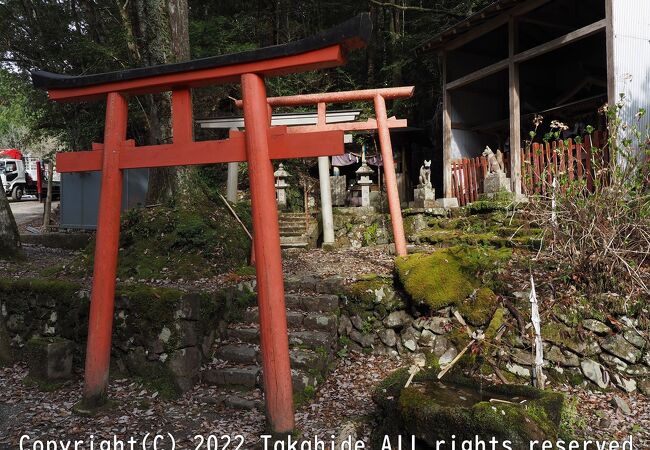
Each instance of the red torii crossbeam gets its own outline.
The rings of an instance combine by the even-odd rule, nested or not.
[[[92,408],[105,403],[109,369],[119,237],[123,169],[155,167],[247,161],[249,165],[261,342],[267,417],[271,431],[278,433],[292,432],[294,425],[292,390],[277,207],[276,203],[272,159],[335,155],[343,153],[343,132],[338,130],[288,134],[286,127],[271,127],[264,77],[338,66],[346,63],[346,52],[365,45],[371,30],[369,16],[362,15],[318,35],[288,44],[182,63],[77,77],[66,76],[37,71],[31,74],[35,87],[47,89],[50,99],[61,101],[83,101],[106,98],[104,144],[94,144],[92,151],[56,154],[58,172],[102,171],[86,358],[82,406]],[[191,87],[241,81],[245,132],[232,132],[227,140],[197,142],[193,140]],[[172,144],[139,147],[126,138],[129,95],[164,92],[172,91]]]

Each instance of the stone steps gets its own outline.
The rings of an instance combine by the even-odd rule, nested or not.
[[[279,213],[279,223],[281,243],[281,248],[307,248],[310,244],[310,238],[309,234],[316,220],[316,216],[310,213],[306,220],[305,213]]]
[[[336,342],[336,330],[332,332],[310,330],[289,330],[289,342],[290,346],[304,348],[314,350],[319,350],[331,351],[333,346]],[[227,329],[226,334],[229,341],[253,344],[259,344],[259,327],[250,325],[252,326],[243,326]]]
[[[282,238],[293,237],[303,237],[306,235],[305,234],[304,230],[292,230],[286,231],[280,230],[280,236],[282,240]]]
[[[261,367],[254,365],[242,367],[223,367],[204,372],[204,380],[207,384],[240,390],[251,390],[263,387],[263,373]],[[294,394],[301,394],[309,387],[315,388],[319,381],[317,376],[303,371],[292,370],[292,382]]]
[[[293,293],[289,292],[285,296],[291,367],[294,392],[300,397],[304,394],[307,387],[315,388],[320,379],[324,377],[333,361],[338,342],[338,297],[334,295],[309,292]],[[213,363],[203,371],[203,381],[208,384],[215,385],[228,389],[249,391],[263,387],[263,371],[261,365],[261,352],[259,342],[259,311],[257,307],[251,307],[244,312],[239,323],[230,324],[223,335],[223,339],[215,344],[213,355]]]
[[[220,346],[215,356],[222,361],[235,363],[245,366],[261,364],[261,354],[259,345],[235,342]],[[296,370],[308,370],[313,368],[320,370],[326,369],[326,360],[323,353],[303,348],[291,348],[290,353],[291,367]]]
[[[302,311],[288,310],[286,315],[287,319],[287,325],[290,330],[304,330],[322,331],[332,333],[336,333],[337,321],[337,316],[334,314],[329,314],[318,312],[306,312]],[[259,321],[259,311],[257,307],[253,307],[246,310],[243,314],[243,322],[248,323],[253,323],[257,324]],[[313,306],[318,308],[318,305]]]

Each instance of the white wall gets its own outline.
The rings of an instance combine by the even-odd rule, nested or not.
[[[613,54],[615,92],[610,94],[610,101],[618,101],[620,93],[624,93],[628,103],[623,111],[623,119],[629,124],[634,124],[637,120],[635,116],[640,108],[645,108],[650,115],[650,0],[612,0],[613,46],[612,44]],[[646,116],[640,124],[644,129],[650,125],[650,117]]]
[[[508,117],[508,112],[503,108],[499,99],[492,94],[486,94],[479,91],[465,91],[460,89],[451,93],[451,118],[452,124],[489,124]],[[464,129],[452,129],[451,150],[452,159],[479,157],[487,144],[494,147],[496,139],[487,135]],[[503,94],[507,98],[508,92],[504,89]]]

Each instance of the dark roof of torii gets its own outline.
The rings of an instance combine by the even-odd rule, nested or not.
[[[204,69],[222,67],[230,65],[254,62],[295,55],[340,44],[346,51],[365,46],[373,28],[368,14],[361,14],[332,28],[306,38],[285,44],[266,47],[238,53],[210,57],[178,63],[161,65],[111,72],[79,76],[62,75],[43,71],[35,71],[31,73],[33,85],[38,88],[47,89],[57,89],[76,88],[113,82],[138,79],[160,75],[165,75]]]
[[[478,12],[454,24],[432,38],[419,45],[416,49],[416,53],[420,54],[428,52],[440,50],[448,42],[457,38],[470,30],[475,26],[480,24],[496,16],[501,14],[515,6],[529,0],[497,0]]]

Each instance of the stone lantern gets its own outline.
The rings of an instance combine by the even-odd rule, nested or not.
[[[365,150],[365,145],[362,151],[362,164],[360,168],[356,172],[357,178],[357,182],[361,187],[361,206],[366,207],[370,206],[370,187],[373,183],[370,177],[374,174],[374,171],[367,165],[366,161]]]
[[[279,208],[285,208],[287,205],[286,189],[290,186],[285,180],[289,177],[289,173],[284,169],[283,163],[280,163],[278,169],[274,172],[274,176],[276,181],[275,185],[276,191],[276,197],[277,203]]]

